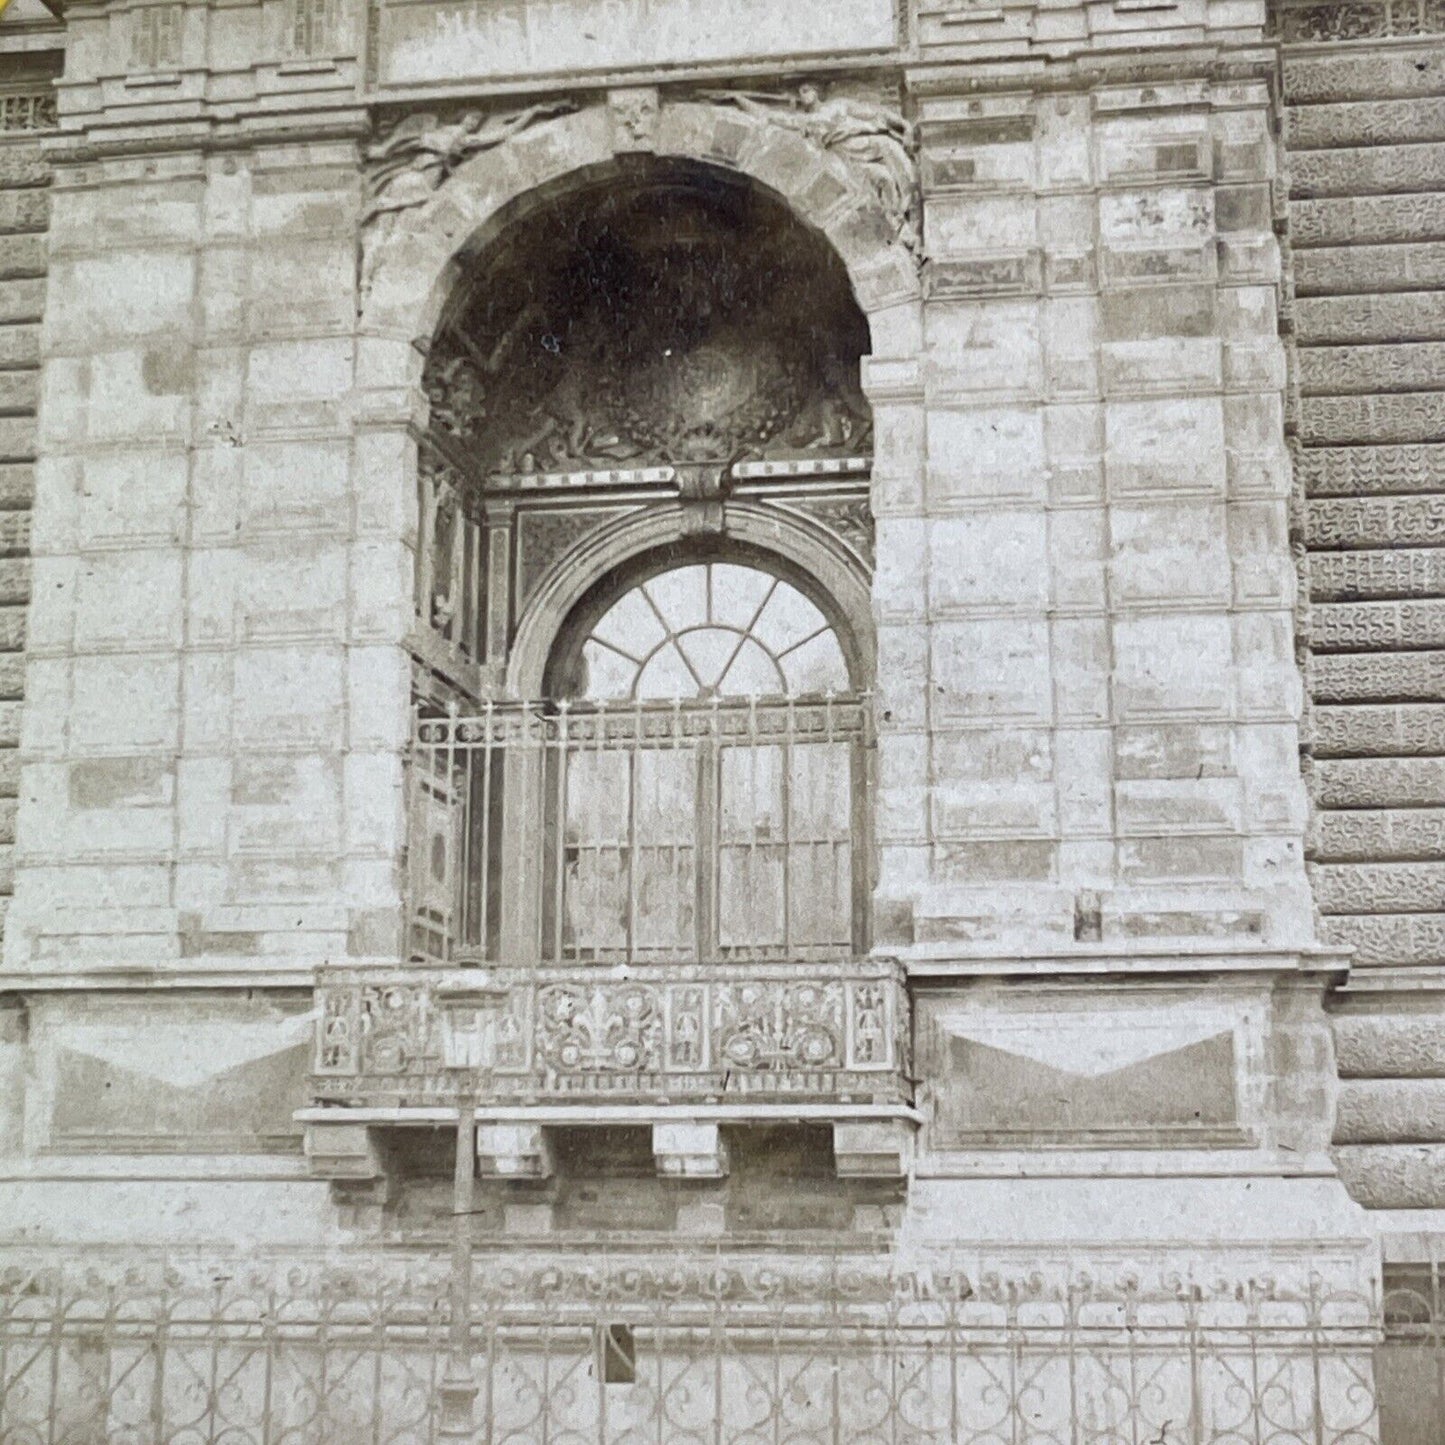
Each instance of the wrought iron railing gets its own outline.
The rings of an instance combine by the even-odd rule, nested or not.
[[[583,967],[494,970],[487,975],[506,989],[505,1003],[493,1023],[496,1059],[485,1089],[487,1100],[601,1102],[812,1100],[896,1103],[908,1099],[907,996],[899,967],[882,960],[811,963],[803,974],[790,964],[639,965],[620,972]],[[407,969],[397,972],[327,970],[318,975],[316,1040],[312,1087],[317,1100],[369,1107],[421,1107],[449,1102],[478,1088],[463,1072],[446,1068],[442,994],[464,971]]]
[[[421,716],[415,725],[410,776],[410,958],[421,964],[490,959],[604,963],[838,959],[863,951],[868,884],[861,864],[869,702],[852,697],[775,700],[724,699],[670,703],[486,704],[474,715]]]
[[[657,1445],[1124,1445],[1366,1445],[1379,1439],[1372,1357],[1376,1302],[1312,1287],[1296,1292],[1254,1283],[1206,1287],[1092,1277],[980,1279],[947,1269],[903,1275],[880,1260],[756,1260],[700,1252],[672,1257],[592,1258],[585,1263],[505,1258],[479,1264],[470,1315],[471,1369],[479,1386],[475,1440],[493,1445]],[[438,1439],[438,1393],[448,1321],[445,1263],[375,1255],[346,1269],[254,1260],[10,1269],[0,1276],[0,1440],[175,1445],[204,1440],[236,1445],[397,1445]]]

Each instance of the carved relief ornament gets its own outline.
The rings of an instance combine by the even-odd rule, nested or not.
[[[734,107],[764,123],[798,133],[821,150],[839,156],[853,172],[861,189],[875,201],[891,227],[891,237],[922,263],[921,196],[917,165],[918,145],[915,127],[901,114],[877,103],[840,96],[825,97],[815,85],[803,84],[795,93],[777,94],[736,91],[705,92],[701,98],[719,106]],[[367,198],[360,220],[362,256],[361,296],[368,296],[379,253],[403,214],[429,200],[467,159],[500,145],[537,124],[576,111],[575,101],[559,99],[494,114],[471,109],[447,121],[430,111],[407,115],[364,148]],[[662,103],[655,88],[642,87],[612,92],[608,101],[617,151],[648,151],[654,148]]]

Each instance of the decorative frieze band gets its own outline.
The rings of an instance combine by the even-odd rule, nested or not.
[[[1317,0],[1276,0],[1271,9],[1271,22],[1284,44],[1343,42],[1405,38],[1427,34],[1445,33],[1445,0],[1345,0],[1341,3]]]

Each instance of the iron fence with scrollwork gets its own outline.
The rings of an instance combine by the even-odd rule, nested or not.
[[[951,1267],[904,1274],[873,1258],[790,1261],[701,1254],[591,1258],[584,1264],[508,1257],[478,1264],[471,1341],[479,1391],[476,1439],[492,1445],[613,1445],[617,1442],[712,1445],[965,1442],[969,1445],[1185,1445],[1361,1445],[1379,1439],[1372,1366],[1374,1302],[1312,1284],[1294,1291],[1265,1283],[1207,1286],[1066,1274],[968,1277]],[[437,1397],[447,1333],[445,1266],[429,1259],[395,1260],[376,1255],[349,1268],[265,1262],[106,1267],[13,1267],[0,1274],[0,1441],[260,1444],[429,1442],[438,1438]]]

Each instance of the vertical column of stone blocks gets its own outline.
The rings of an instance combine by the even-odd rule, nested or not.
[[[369,507],[353,482],[352,410],[356,173],[351,142],[294,143],[205,157],[179,155],[66,169],[58,186],[55,256],[64,296],[48,325],[39,532],[46,593],[33,610],[35,706],[29,715],[25,851],[19,901],[29,932],[11,958],[38,968],[169,960],[187,966],[306,968],[348,950],[395,954],[405,672],[395,657],[409,617],[409,581],[393,506]]]
[[[873,410],[875,446],[871,504],[875,519],[877,556],[874,584],[874,616],[877,646],[878,729],[877,774],[873,781],[873,823],[878,859],[873,914],[875,942],[910,943],[915,933],[914,901],[928,884],[931,862],[928,800],[931,655],[928,627],[927,514],[924,493],[926,446],[923,382],[919,360],[870,358],[864,361],[863,385]]]
[[[51,277],[45,324],[34,542],[36,587],[31,609],[15,910],[20,922],[5,939],[10,966],[61,967],[153,961],[176,952],[171,908],[177,754],[181,741],[181,651],[185,634],[183,544],[196,332],[196,276],[204,182],[193,155],[58,167],[52,196]]]
[[[924,325],[928,455],[925,485],[929,631],[932,653],[929,829],[933,848],[932,895],[924,904],[925,930],[935,938],[1035,938],[1064,928],[1067,910],[1058,894],[1058,819],[1054,785],[1055,705],[1050,622],[1050,519],[1043,402],[1050,389],[1043,304],[1033,100],[1028,95],[991,95],[986,98],[925,100],[921,112],[930,268]]]
[[[208,312],[198,437],[205,460],[197,475],[207,501],[194,510],[192,625],[197,683],[186,702],[196,730],[184,816],[196,831],[188,888],[178,902],[197,956],[256,955],[306,966],[349,950],[394,952],[401,732],[394,706],[398,668],[387,665],[409,619],[407,580],[391,510],[371,507],[352,437],[356,177],[351,144],[267,146],[240,163],[217,162],[212,173],[202,305]]]
[[[1278,251],[1267,205],[1270,164],[1267,97],[1262,84],[1214,90],[1203,81],[1098,89],[1093,97],[1099,235],[1100,359],[1109,526],[1108,581],[1114,672],[1115,808],[1119,889],[1111,908],[1123,933],[1217,934],[1299,941],[1310,936],[1299,843],[1303,822],[1295,743],[1300,697],[1293,662],[1281,403],[1282,361],[1272,327]]]
[[[23,693],[26,607],[30,590],[29,550],[38,391],[39,325],[43,310],[49,168],[40,148],[41,135],[54,127],[54,98],[48,78],[32,78],[26,92],[9,96],[0,125],[0,924],[13,886],[13,841],[19,777],[19,701]]]

